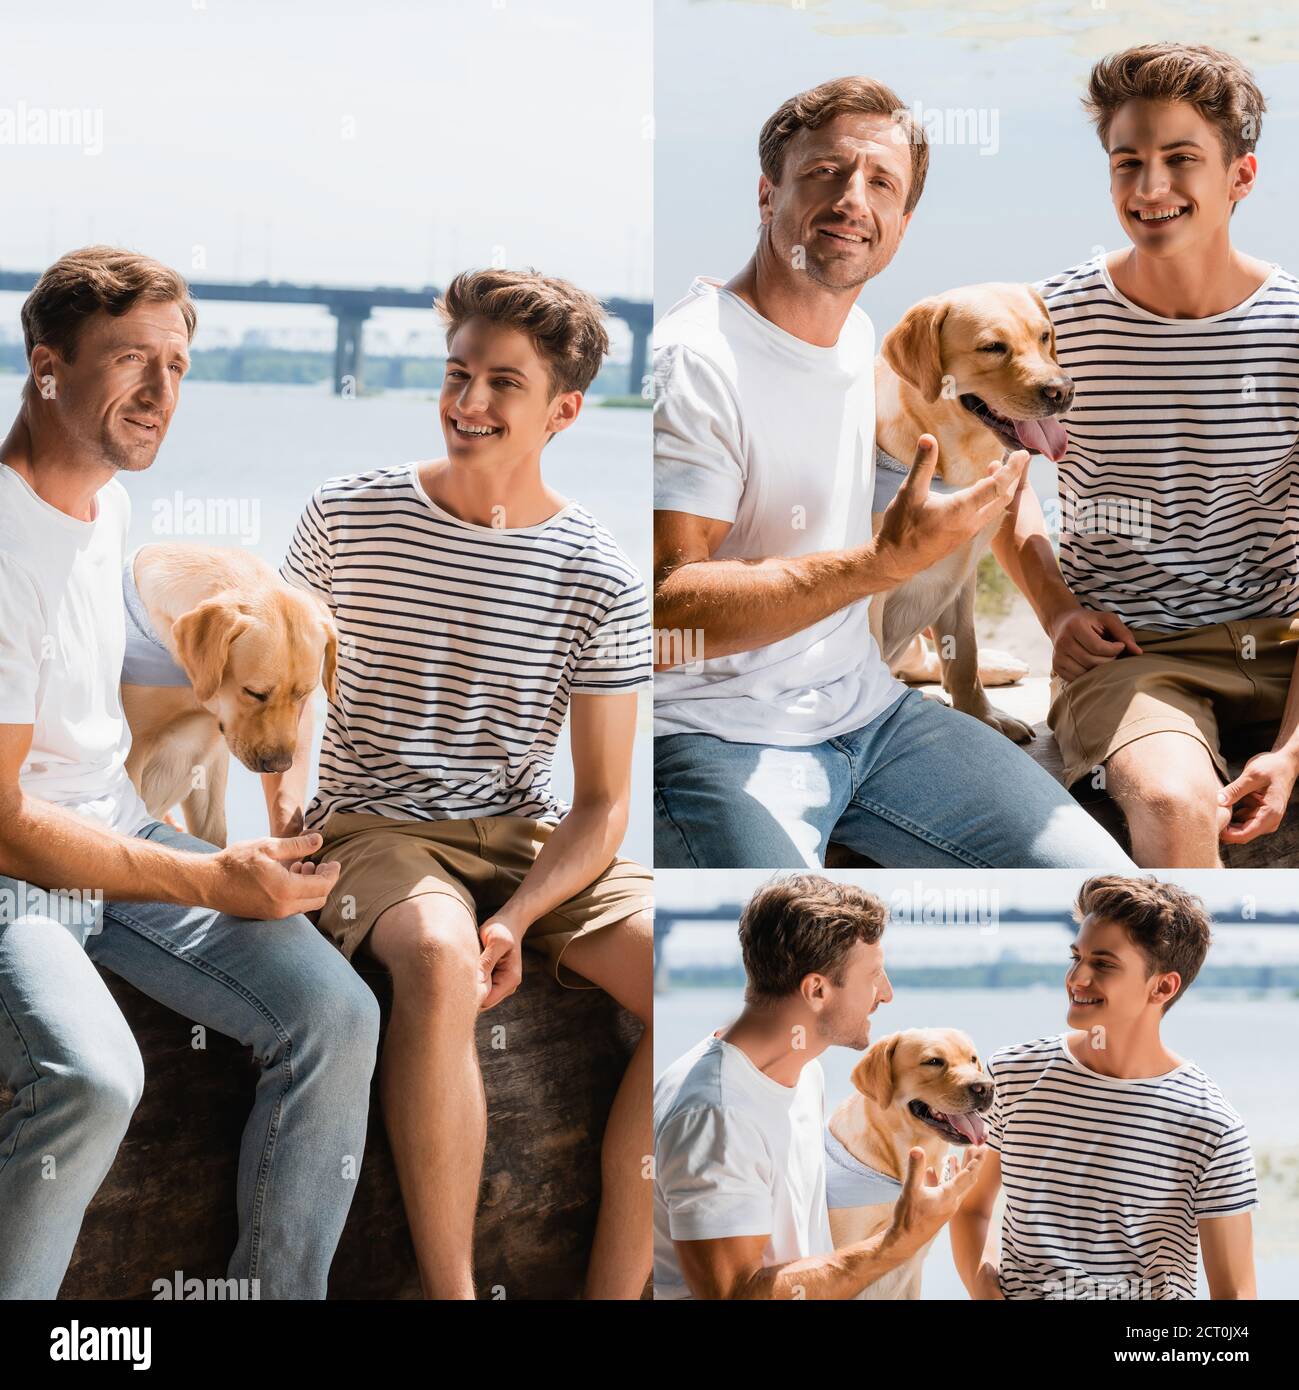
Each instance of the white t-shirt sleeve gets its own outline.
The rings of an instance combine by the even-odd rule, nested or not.
[[[24,567],[10,556],[0,552],[0,724],[33,725],[36,719],[42,649],[46,632],[46,617],[38,589]]]
[[[705,357],[676,342],[654,350],[655,403],[654,414],[655,508],[734,522],[747,477],[740,412],[732,388],[722,372]]]
[[[1242,1123],[1238,1122],[1221,1136],[1196,1188],[1195,1203],[1196,1220],[1218,1216],[1232,1215],[1256,1209],[1259,1205],[1255,1166],[1247,1134]]]
[[[675,1240],[716,1239],[739,1236],[770,1235],[774,1229],[773,1164],[769,1149],[758,1127],[740,1112],[727,1107],[703,1106],[676,1113],[663,1127],[656,1139],[657,1180],[668,1211],[670,1236]]]

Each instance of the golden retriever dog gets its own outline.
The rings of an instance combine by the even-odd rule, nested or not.
[[[161,819],[179,803],[189,832],[221,848],[226,844],[225,792],[230,751],[253,773],[285,772],[293,763],[302,708],[322,679],[331,700],[336,694],[337,635],[331,615],[318,599],[284,582],[268,564],[243,550],[162,542],[144,546],[131,557],[124,578],[129,648],[122,683],[123,708],[132,734],[126,769],[151,814]],[[146,654],[132,663],[132,641]]]
[[[981,1064],[972,1040],[963,1031],[945,1029],[909,1029],[880,1039],[869,1048],[851,1075],[857,1093],[838,1105],[828,1124],[829,1132],[856,1162],[901,1185],[911,1147],[923,1148],[926,1164],[941,1178],[950,1145],[982,1144],[987,1139],[983,1116],[993,1102],[994,1080]],[[890,1224],[894,1201],[879,1204],[831,1207],[829,1217],[835,1248],[867,1238]],[[932,1240],[906,1262],[874,1282],[857,1297],[865,1299],[915,1299],[920,1297],[922,1266]]]
[[[939,445],[936,482],[954,488],[966,487],[984,475],[990,463],[1021,447],[1059,462],[1067,448],[1067,433],[1057,419],[1071,404],[1075,388],[1056,361],[1054,329],[1042,298],[1028,286],[1008,283],[968,286],[929,298],[913,306],[884,338],[875,370],[878,450],[908,468],[920,434],[933,434]],[[974,620],[977,566],[1001,523],[1000,519],[942,561],[870,602],[871,627],[885,662],[906,680],[932,675],[932,659],[918,642],[920,633],[933,628],[943,687],[954,707],[983,721],[1019,743],[1033,738],[1032,727],[992,708],[983,689]],[[877,460],[876,529],[882,517],[882,484],[902,482]],[[989,683],[1004,683],[1007,673],[1003,657]]]

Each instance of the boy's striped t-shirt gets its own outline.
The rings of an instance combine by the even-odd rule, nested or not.
[[[1278,267],[1246,301],[1219,315],[1195,320],[1167,319],[1136,306],[1116,290],[1102,256],[1038,283],[1055,327],[1058,360],[1077,388],[1067,416],[1068,452],[1059,464],[1060,562],[1065,580],[1086,607],[1114,611],[1131,627],[1178,631],[1226,621],[1299,614],[1299,315],[1299,280]]]
[[[989,1062],[997,1087],[988,1125],[988,1145],[1000,1154],[1004,1200],[999,1281],[1006,1299],[1194,1299],[1196,1291],[1197,1221],[1253,1210],[1258,1204],[1254,1164],[1244,1124],[1213,1083],[1192,1061],[1154,1078],[1117,1079],[1082,1066],[1061,1035],[1003,1048]]]
[[[551,762],[572,694],[635,692],[652,681],[648,606],[643,580],[604,527],[575,501],[545,521],[528,528],[501,529],[464,522],[435,504],[422,489],[414,463],[328,480],[316,489],[303,512],[280,573],[325,600],[338,627],[337,700],[330,702],[319,762],[318,789],[304,816],[306,829],[318,829],[332,811],[369,813],[396,819],[435,820],[507,815],[556,822],[568,809],[551,788]]]

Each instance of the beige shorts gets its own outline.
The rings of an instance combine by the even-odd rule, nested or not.
[[[1297,636],[1289,619],[1246,619],[1173,633],[1132,630],[1142,655],[1125,655],[1097,666],[1069,683],[1053,677],[1048,721],[1060,748],[1067,786],[1090,774],[1120,749],[1151,733],[1182,732],[1204,745],[1224,783],[1230,777],[1221,746],[1268,745],[1281,719],[1295,665]]]
[[[555,827],[529,818],[503,817],[430,821],[406,821],[362,813],[330,813],[321,830],[325,842],[314,859],[340,862],[340,879],[318,916],[317,926],[350,959],[365,940],[378,917],[394,904],[427,894],[446,894],[463,903],[480,925],[512,896]],[[653,906],[653,875],[632,860],[617,857],[591,885],[529,926],[522,944],[547,955],[556,981],[572,988],[592,988],[591,983],[561,964],[563,955],[571,941]]]

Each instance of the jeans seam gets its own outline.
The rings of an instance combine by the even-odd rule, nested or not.
[[[21,1102],[23,1114],[14,1131],[12,1144],[7,1153],[0,1154],[0,1172],[6,1167],[18,1150],[18,1142],[27,1123],[37,1113],[36,1098],[36,1089],[47,1077],[37,1068],[26,1040],[4,999],[0,995],[0,1008],[19,1043],[33,1079],[27,1086],[16,1088],[11,1106],[18,1107],[19,1097],[25,1090],[30,1092],[30,1103]]]
[[[660,788],[654,787],[654,801],[663,818],[672,828],[680,839],[686,854],[690,861],[690,867],[695,868],[700,867],[689,841],[680,827],[668,810],[667,805]]]
[[[217,981],[252,1005],[270,1024],[286,1047],[280,1069],[284,1076],[284,1085],[271,1111],[266,1141],[260,1161],[250,1212],[249,1278],[258,1277],[261,1242],[261,1220],[270,1167],[273,1159],[284,1098],[293,1085],[293,1041],[283,1026],[262,1001],[224,972],[209,963],[178,949],[166,938],[131,916],[125,904],[105,903],[105,916],[112,915],[176,959],[196,967],[210,978]]]
[[[879,816],[897,827],[905,830],[934,847],[964,861],[969,867],[990,869],[998,866],[972,855],[958,844],[942,839],[924,827],[880,804],[853,796],[850,805]]]

